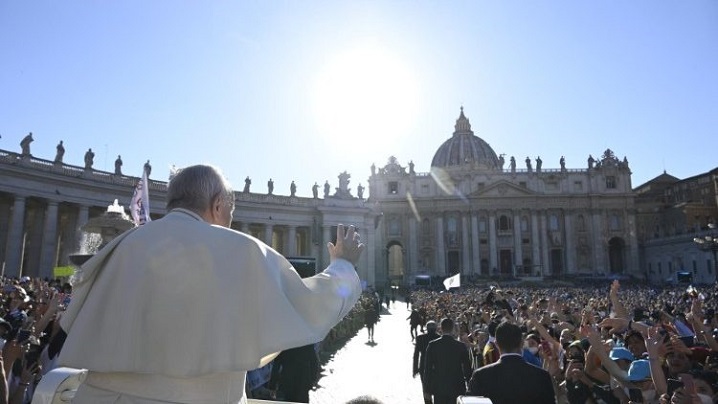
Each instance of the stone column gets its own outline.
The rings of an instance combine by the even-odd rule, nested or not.
[[[564,224],[565,246],[566,266],[565,273],[570,274],[576,273],[576,250],[575,243],[574,226],[572,222],[573,212],[569,210],[564,210]]]
[[[58,201],[48,201],[45,216],[45,220],[43,230],[40,267],[37,274],[41,277],[53,278],[53,270],[56,264],[57,252],[57,241],[58,205]]]
[[[297,254],[296,241],[296,226],[288,226],[288,233],[287,254],[290,256],[296,256]]]
[[[461,225],[462,225],[462,263],[461,272],[463,275],[467,275],[471,274],[471,265],[470,256],[471,250],[469,236],[469,222],[468,213],[463,213]]]
[[[478,218],[476,213],[471,215],[471,232],[472,236],[471,240],[472,256],[472,268],[471,273],[476,274],[480,273],[481,268],[480,251],[480,235],[478,229]]]
[[[547,216],[545,211],[542,211],[540,216],[541,230],[540,228],[541,235],[542,251],[543,273],[545,275],[552,275],[552,269],[550,264],[549,253],[548,233],[547,220]]]
[[[373,226],[373,218],[370,218],[364,227],[367,229],[366,234],[366,244],[365,251],[362,255],[362,258],[359,264],[366,268],[366,279],[368,286],[376,285],[376,253],[377,249],[375,233]]]
[[[488,223],[489,229],[489,272],[491,276],[497,275],[501,272],[498,267],[498,250],[496,228],[496,219],[495,212],[489,212],[489,219]]]
[[[265,224],[264,230],[265,230],[264,238],[264,242],[271,247],[274,248],[272,244],[273,240],[273,225],[271,224]]]
[[[14,201],[7,242],[5,268],[5,276],[11,277],[15,277],[19,275],[21,271],[21,266],[24,232],[25,205],[26,201],[25,197],[16,195]]]
[[[417,223],[416,219],[414,215],[410,215],[408,219],[408,255],[407,260],[405,264],[407,268],[407,274],[411,280],[414,277],[416,270],[419,266],[418,261],[418,254],[417,231]]]
[[[330,259],[328,251],[326,247],[327,243],[331,241],[330,230],[331,232],[331,225],[322,225],[322,241],[319,247],[324,246],[324,248],[320,248],[320,251],[322,251],[322,269],[326,268],[330,264]]]
[[[540,253],[541,249],[541,246],[539,226],[539,211],[531,211],[531,233],[532,255],[532,275],[536,275],[536,271],[538,268],[542,274],[543,270]]]
[[[443,219],[440,215],[437,219],[437,269],[438,275],[443,276],[447,276],[446,267],[446,256],[444,238],[444,232]]]
[[[642,277],[643,273],[639,265],[639,252],[636,231],[636,219],[634,211],[630,211],[627,215],[627,225],[624,231],[628,234],[630,254],[628,265],[629,270],[628,272]]]
[[[602,212],[595,210],[592,214],[592,236],[593,266],[594,273],[599,274],[603,274],[607,272],[604,263],[604,241],[602,221],[603,217]]]
[[[516,276],[517,275],[516,270],[517,266],[523,265],[522,248],[521,224],[519,211],[514,211],[513,219],[514,255],[514,266],[512,270],[513,275]]]

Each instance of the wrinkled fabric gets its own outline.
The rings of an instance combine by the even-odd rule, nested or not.
[[[245,371],[259,367],[270,360],[279,351],[320,341],[352,308],[361,293],[359,279],[351,263],[342,259],[335,260],[326,270],[311,278],[301,279],[285,258],[257,239],[234,230],[208,224],[197,215],[184,209],[175,209],[163,218],[125,233],[111,242],[81,268],[81,280],[75,286],[72,301],[61,320],[61,326],[69,334],[59,357],[59,365],[106,373],[141,373],[191,379],[219,373],[242,372],[242,386]]]

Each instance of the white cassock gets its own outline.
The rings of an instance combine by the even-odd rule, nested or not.
[[[342,259],[335,260],[326,270],[311,278],[301,279],[284,257],[260,241],[246,234],[206,223],[195,213],[182,209],[175,209],[161,219],[124,233],[101,250],[82,267],[82,279],[75,287],[71,304],[61,318],[61,326],[69,334],[59,356],[59,365],[89,370],[87,379],[77,392],[74,403],[245,403],[244,386],[246,371],[260,367],[279,351],[320,341],[354,306],[361,292],[359,279],[352,264]]]

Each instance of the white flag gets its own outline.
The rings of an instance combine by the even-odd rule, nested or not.
[[[453,276],[447,278],[443,281],[444,287],[445,285],[446,290],[448,290],[453,287],[460,287],[460,273],[458,273]]]
[[[142,225],[151,220],[149,213],[149,203],[148,182],[147,173],[144,168],[142,178],[137,182],[130,205],[130,209],[133,220],[137,226]]]

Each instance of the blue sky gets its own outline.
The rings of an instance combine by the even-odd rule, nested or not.
[[[404,166],[412,159],[418,172],[427,172],[435,150],[450,136],[462,105],[474,131],[497,151],[518,159],[542,157],[544,168],[558,168],[558,158],[565,155],[568,168],[585,168],[588,154],[598,157],[608,148],[630,161],[634,187],[664,172],[683,178],[717,167],[718,135],[718,1],[399,1],[350,1],[152,1],[0,2],[0,149],[20,151],[19,142],[29,132],[34,132],[33,155],[53,159],[58,140],[65,140],[65,162],[81,166],[86,149],[96,151],[95,168],[112,171],[116,155],[122,155],[125,174],[140,175],[143,162],[151,160],[154,178],[166,179],[170,167],[209,162],[222,168],[237,190],[250,175],[254,192],[266,192],[269,177],[275,181],[275,193],[288,194],[290,181],[295,180],[299,195],[310,196],[313,182],[337,184],[340,171],[352,174],[350,188],[366,182],[372,162],[381,167],[394,154]]]

